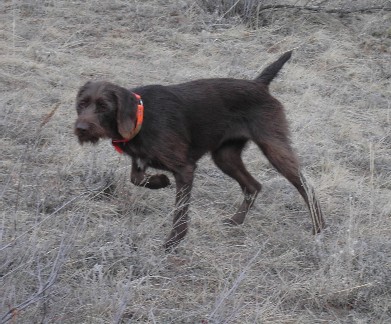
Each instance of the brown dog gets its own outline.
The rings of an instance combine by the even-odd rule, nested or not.
[[[249,140],[255,142],[273,166],[295,186],[306,202],[310,211],[314,233],[318,233],[325,226],[320,206],[312,190],[301,174],[297,158],[290,145],[288,126],[282,104],[270,95],[268,86],[291,55],[289,51],[265,69],[255,80],[222,79],[203,79],[171,86],[154,85],[144,86],[129,90],[107,82],[87,82],[78,92],[76,105],[78,116],[75,126],[75,132],[81,144],[85,142],[97,143],[100,138],[111,138],[117,149],[132,157],[131,181],[136,185],[154,189],[164,188],[171,183],[165,174],[150,175],[146,174],[147,166],[172,172],[176,182],[176,208],[172,230],[165,244],[166,249],[170,249],[178,244],[187,232],[188,210],[190,195],[196,163],[205,153],[210,152],[215,163],[222,171],[237,181],[241,187],[245,197],[236,214],[226,222],[233,225],[242,224],[247,213],[261,189],[261,184],[252,177],[246,169],[241,158],[242,151]]]

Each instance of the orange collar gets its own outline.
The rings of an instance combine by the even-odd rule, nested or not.
[[[112,140],[112,144],[117,152],[122,154],[123,152],[122,143],[126,143],[128,142],[136,136],[139,132],[141,128],[143,122],[144,110],[144,106],[140,95],[133,93],[133,94],[136,98],[138,102],[136,116],[136,121],[134,129],[132,130],[130,138],[128,139]]]

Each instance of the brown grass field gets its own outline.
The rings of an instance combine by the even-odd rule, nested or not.
[[[391,323],[391,20],[390,1],[276,1],[272,3],[345,8],[379,6],[384,8],[365,12],[348,13],[287,9],[257,10],[256,1],[124,0],[101,1],[31,0],[2,0],[0,4],[0,129],[1,135],[0,194],[0,322],[25,323]],[[282,53],[294,48],[294,55],[271,86],[272,93],[284,103],[291,126],[292,138],[305,174],[316,189],[329,227],[320,235],[312,236],[309,213],[297,191],[270,166],[257,147],[250,145],[244,155],[245,164],[264,186],[244,225],[234,228],[224,226],[220,220],[233,214],[242,197],[239,186],[215,167],[208,155],[200,161],[192,197],[190,232],[175,253],[166,254],[161,246],[171,226],[175,192],[174,186],[157,191],[134,187],[130,182],[130,159],[115,152],[107,140],[96,146],[80,146],[72,132],[75,116],[74,102],[77,90],[87,80],[106,80],[128,87],[154,83],[168,84],[208,77],[252,78]]]

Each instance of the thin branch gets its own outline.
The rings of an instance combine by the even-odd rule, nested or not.
[[[381,6],[376,6],[359,8],[345,9],[340,8],[328,9],[324,7],[316,6],[300,6],[284,4],[277,4],[275,5],[267,5],[259,7],[258,12],[266,10],[275,9],[294,9],[312,11],[316,12],[333,13],[342,14],[359,13],[363,13],[380,10],[387,11],[391,11],[391,7]]]
[[[14,318],[22,311],[32,304],[36,303],[45,297],[45,293],[56,281],[60,270],[65,259],[65,255],[70,247],[70,245],[67,246],[64,242],[67,238],[65,234],[62,240],[55,260],[52,266],[51,272],[49,276],[44,284],[42,284],[40,274],[38,274],[39,280],[39,287],[35,293],[27,299],[14,307],[13,307],[6,313],[1,317],[1,323],[5,323]]]
[[[41,270],[38,263],[37,277],[38,275],[38,284],[37,291],[34,293],[24,301],[17,305],[9,309],[9,311],[3,315],[0,319],[0,323],[5,323],[11,320],[15,320],[18,315],[24,310],[31,305],[40,301],[48,296],[47,292],[56,282],[61,269],[67,258],[67,255],[72,248],[75,237],[77,234],[79,226],[74,224],[73,220],[78,218],[74,215],[71,222],[69,224],[62,237],[55,260],[52,263],[50,274],[47,276],[46,281],[42,281]]]
[[[242,280],[243,280],[246,273],[251,267],[259,255],[262,250],[268,242],[268,240],[266,240],[262,247],[261,247],[247,263],[243,269],[236,278],[233,283],[231,288],[224,294],[220,298],[217,303],[217,304],[214,309],[208,317],[212,319],[214,317],[218,310],[226,299],[237,289]]]
[[[237,0],[222,16],[219,18],[224,18],[227,14],[235,8],[240,1],[241,0]]]
[[[25,235],[29,233],[34,229],[38,227],[57,213],[76,200],[80,198],[86,194],[82,193],[77,196],[74,197],[66,202],[55,210],[50,214],[24,232],[22,233],[7,244],[1,247],[0,246],[0,251],[1,251],[7,248],[13,244],[19,239]]]

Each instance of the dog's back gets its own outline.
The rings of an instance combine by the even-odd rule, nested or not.
[[[154,128],[165,130],[171,126],[175,128],[175,133],[179,133],[190,142],[192,147],[199,149],[199,154],[195,154],[197,159],[208,151],[216,150],[224,141],[239,138],[251,139],[252,128],[257,130],[262,129],[265,134],[269,128],[270,119],[279,119],[282,127],[287,129],[285,118],[280,112],[282,107],[278,100],[271,96],[268,90],[268,86],[291,56],[292,52],[287,52],[274,62],[266,67],[258,77],[253,80],[222,78],[201,79],[179,84],[165,86],[159,85],[150,85],[133,89],[136,93],[140,94],[144,101],[146,109],[145,114],[159,114],[159,118],[144,118],[147,125],[149,120],[154,120]]]

